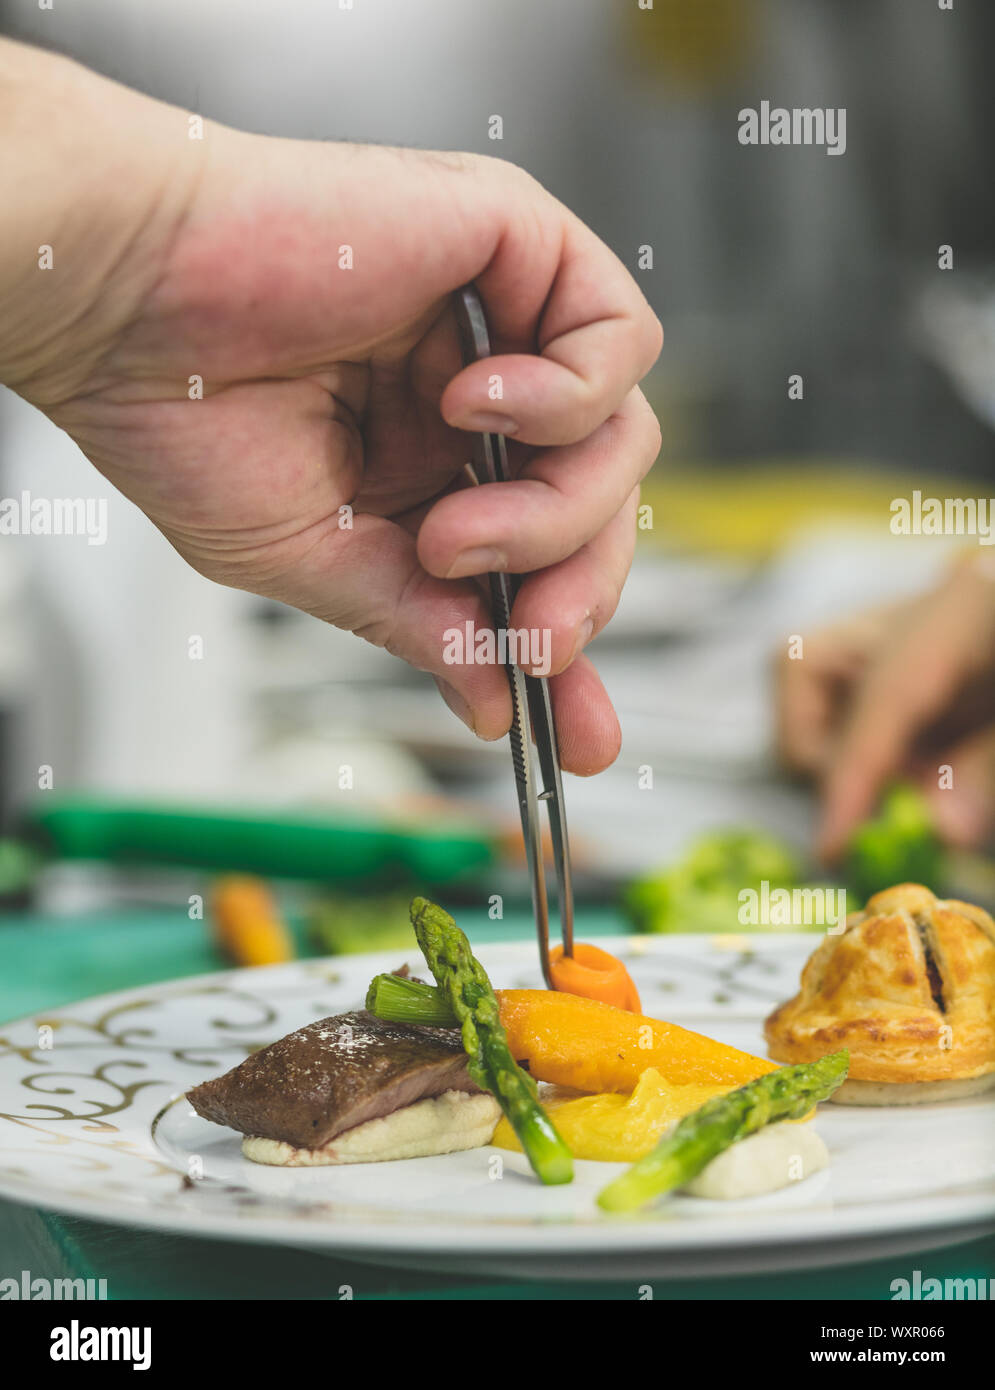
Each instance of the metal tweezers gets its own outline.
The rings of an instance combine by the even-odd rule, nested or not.
[[[555,988],[550,967],[548,902],[538,802],[545,801],[550,825],[564,956],[573,955],[573,899],[570,858],[557,741],[547,679],[526,674],[509,659],[506,666],[513,704],[513,718],[509,736],[528,868],[542,971],[547,987]],[[474,286],[465,286],[453,295],[464,366],[491,356],[490,336],[482,303]],[[475,434],[473,469],[476,483],[496,483],[511,480],[505,438],[497,433]],[[508,632],[511,625],[511,612],[520,582],[519,577],[505,573],[488,574],[494,627]],[[538,791],[529,728],[537,749],[542,790]]]

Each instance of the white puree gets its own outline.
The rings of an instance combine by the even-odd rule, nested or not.
[[[243,1156],[259,1164],[306,1167],[393,1160],[436,1155],[484,1146],[490,1142],[501,1111],[493,1096],[450,1090],[437,1097],[424,1099],[381,1118],[371,1120],[340,1134],[318,1149],[301,1149],[281,1141],[249,1136],[242,1139]],[[711,1161],[701,1173],[681,1190],[691,1195],[722,1200],[749,1198],[785,1187],[825,1167],[830,1159],[825,1144],[810,1123],[798,1124],[774,1124],[738,1142]]]
[[[753,1197],[785,1187],[827,1166],[830,1158],[825,1144],[810,1123],[791,1123],[781,1122],[767,1127],[736,1143],[712,1160],[697,1177],[683,1187],[683,1191],[695,1196],[726,1200]]]
[[[438,1096],[423,1099],[381,1118],[370,1120],[336,1136],[319,1149],[300,1149],[281,1141],[248,1136],[242,1142],[242,1154],[253,1162],[279,1166],[318,1166],[393,1160],[442,1154],[475,1148],[489,1143],[501,1112],[492,1095],[449,1090]]]

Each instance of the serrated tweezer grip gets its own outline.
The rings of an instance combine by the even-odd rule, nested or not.
[[[528,675],[510,660],[506,666],[514,712],[509,736],[529,875],[542,972],[548,988],[553,988],[549,951],[549,913],[538,801],[545,802],[549,818],[564,955],[573,955],[573,902],[570,860],[558,749],[547,679]],[[465,286],[453,295],[464,366],[491,356],[490,336],[481,300],[474,286]],[[504,482],[510,479],[505,438],[497,433],[475,434],[474,467],[478,484]],[[518,577],[505,573],[488,574],[494,629],[510,630],[513,604],[519,585]],[[541,791],[537,789],[530,728],[538,756]]]

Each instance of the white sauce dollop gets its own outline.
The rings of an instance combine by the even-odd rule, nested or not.
[[[711,1161],[697,1177],[683,1187],[683,1192],[696,1196],[722,1200],[749,1198],[786,1187],[826,1167],[829,1161],[828,1149],[811,1123],[792,1123],[782,1122],[765,1128],[733,1145]]]

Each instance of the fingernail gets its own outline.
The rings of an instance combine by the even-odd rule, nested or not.
[[[595,624],[593,619],[588,617],[579,628],[573,651],[570,660],[570,665],[576,659],[593,636]]]
[[[458,554],[447,572],[446,578],[457,578],[494,572],[503,572],[507,567],[507,558],[502,552],[490,547],[472,548]]]
[[[508,416],[495,413],[481,412],[471,414],[461,423],[460,427],[470,431],[490,433],[512,436],[518,432],[519,427],[517,423]]]
[[[472,709],[463,698],[453,687],[443,680],[436,678],[436,683],[443,700],[451,711],[470,729],[475,732]]]

